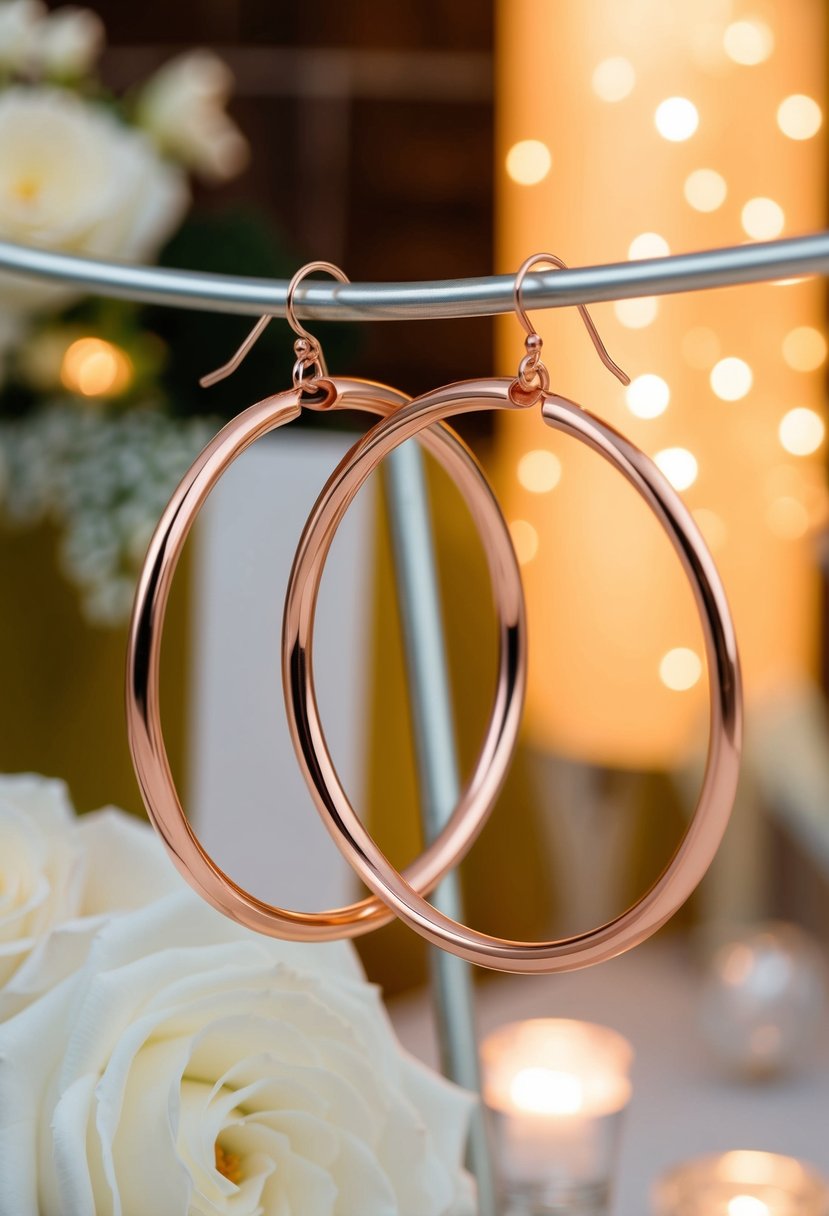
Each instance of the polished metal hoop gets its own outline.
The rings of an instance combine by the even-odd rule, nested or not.
[[[410,399],[397,391],[367,381],[317,378],[253,405],[228,423],[197,458],[173,495],[152,538],[137,589],[128,642],[126,706],[129,747],[147,811],[177,867],[194,889],[217,909],[250,928],[272,936],[302,940],[328,940],[362,934],[392,920],[394,913],[374,895],[344,907],[318,912],[287,910],[254,897],[223,872],[202,846],[181,807],[165,748],[160,716],[159,673],[163,624],[170,588],[185,541],[206,498],[226,468],[257,439],[298,416],[303,405],[317,410],[363,410],[386,419]],[[453,813],[437,837],[405,872],[412,889],[427,893],[466,852],[487,817],[508,768],[521,716],[526,680],[526,629],[520,576],[506,523],[476,459],[451,429],[442,424],[423,433],[420,440],[458,485],[480,532],[492,580],[494,602],[499,625],[499,650],[496,689],[491,716],[473,773]],[[326,774],[336,799],[348,803],[334,772]],[[251,345],[250,338],[220,373],[228,374]],[[306,545],[305,558],[321,576],[324,554],[318,561]]]
[[[401,408],[376,425],[354,447],[327,484],[305,526],[289,582],[283,630],[283,679],[294,748],[318,809],[337,846],[367,886],[415,930],[434,945],[484,967],[511,972],[551,972],[572,970],[611,958],[638,944],[662,926],[694,890],[713,858],[727,824],[737,785],[742,723],[741,681],[736,640],[725,593],[711,556],[689,511],[654,463],[617,431],[573,402],[541,389],[516,393],[517,379],[469,380],[426,394]],[[608,923],[570,938],[536,943],[509,940],[475,931],[434,909],[392,865],[367,832],[344,793],[325,741],[313,681],[313,619],[325,557],[351,501],[374,469],[400,444],[451,416],[486,409],[520,409],[538,399],[546,424],[588,445],[624,476],[654,513],[668,537],[691,584],[704,635],[709,678],[710,732],[703,784],[694,816],[674,855],[658,879],[632,907]]]

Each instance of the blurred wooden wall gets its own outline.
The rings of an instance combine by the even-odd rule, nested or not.
[[[193,45],[209,46],[222,56],[235,72],[238,90],[231,110],[253,145],[252,165],[239,179],[223,189],[204,192],[199,205],[218,209],[234,201],[254,202],[265,210],[301,258],[335,260],[355,280],[425,279],[481,275],[490,271],[492,243],[492,4],[459,0],[450,5],[412,0],[389,5],[385,0],[328,0],[307,4],[270,3],[265,0],[182,0],[177,5],[151,0],[137,7],[106,0],[91,3],[106,22],[111,44],[105,62],[106,79],[119,89],[139,79],[170,55]],[[353,369],[414,392],[491,365],[491,322],[474,318],[468,321],[362,325]]]

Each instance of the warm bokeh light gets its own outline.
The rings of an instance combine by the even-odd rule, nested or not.
[[[72,342],[63,356],[60,376],[64,387],[71,391],[87,397],[104,397],[117,396],[126,390],[132,380],[133,370],[131,361],[122,349],[107,341],[92,337],[85,337]]]
[[[670,401],[670,388],[666,381],[657,375],[648,373],[635,378],[627,388],[625,393],[626,403],[631,412],[637,417],[645,419],[654,418],[664,413]]]
[[[682,446],[663,449],[655,454],[654,459],[657,465],[674,488],[679,491],[687,489],[696,481],[698,474],[698,463],[694,455]]]
[[[819,330],[810,326],[799,326],[785,335],[782,345],[783,358],[787,365],[794,370],[804,372],[814,371],[825,362],[827,355],[827,340]]]
[[[699,116],[696,106],[689,99],[682,97],[671,97],[660,103],[656,110],[654,118],[657,129],[664,138],[672,142],[681,142],[690,138],[697,130],[699,123]]]
[[[687,691],[694,687],[700,679],[702,674],[702,663],[698,654],[692,649],[685,647],[676,647],[664,654],[659,664],[659,677],[662,683],[672,691],[681,692]]]
[[[529,563],[535,556],[538,550],[539,542],[538,532],[527,520],[517,519],[510,522],[509,528],[517,560],[522,565]]]
[[[538,494],[549,492],[557,486],[560,480],[562,471],[561,461],[553,452],[542,449],[533,449],[521,456],[517,468],[517,476],[521,485],[530,492]]]
[[[687,202],[695,209],[701,212],[709,212],[717,210],[725,201],[727,194],[727,184],[725,178],[715,170],[702,168],[694,171],[686,178],[684,185],[684,194]]]
[[[592,75],[592,86],[595,93],[601,100],[612,103],[618,102],[629,96],[637,82],[634,68],[630,61],[623,57],[611,57],[598,64]]]
[[[723,38],[723,47],[728,57],[736,63],[746,66],[753,66],[766,61],[770,56],[774,48],[774,37],[771,29],[765,22],[757,18],[751,18],[736,21],[727,26]]]
[[[480,1047],[485,1098],[490,1108],[512,1115],[546,1118],[606,1115],[624,1108],[630,1097],[631,1089],[629,1074],[632,1058],[630,1044],[619,1034],[607,1027],[569,1019],[539,1018],[500,1026],[486,1037]]]
[[[714,552],[718,551],[725,545],[727,537],[727,531],[725,523],[717,513],[705,507],[700,507],[691,512],[709,548]]]
[[[822,445],[825,435],[825,425],[820,416],[810,408],[798,407],[787,412],[780,421],[778,434],[781,445],[790,454],[798,456],[808,456],[815,452]]]
[[[771,1216],[769,1207],[761,1198],[747,1194],[735,1195],[727,1202],[727,1216]]]
[[[827,122],[815,130],[827,99],[826,6],[717,0],[705,9],[655,0],[590,0],[590,4],[539,4],[537,0],[498,0],[497,96],[499,156],[529,132],[554,150],[554,172],[530,191],[499,173],[497,211],[498,271],[509,274],[534,249],[552,248],[572,265],[591,265],[723,247],[823,229],[827,202]],[[534,312],[555,389],[604,418],[659,462],[667,479],[679,488],[716,558],[736,620],[749,708],[815,678],[820,638],[820,580],[811,539],[829,517],[823,458],[829,438],[807,455],[792,454],[780,443],[781,418],[794,408],[807,408],[825,422],[823,374],[829,360],[822,337],[824,286],[818,277],[801,277],[780,291],[762,283],[599,304],[593,316],[612,356],[635,381],[656,374],[670,389],[668,408],[644,418],[598,360],[574,308]],[[703,741],[707,680],[677,694],[657,677],[662,656],[680,645],[706,657],[695,606],[675,553],[638,497],[592,451],[557,434],[548,443],[565,463],[553,510],[523,487],[515,473],[522,455],[541,446],[535,418],[527,411],[497,417],[493,470],[509,518],[524,519],[537,531],[537,556],[522,568],[533,649],[527,688],[526,736],[531,746],[595,763],[641,770],[684,763]],[[631,60],[636,86],[618,105],[600,101],[593,85],[597,65],[616,56]],[[527,43],[567,46],[567,69],[542,78],[527,72]],[[499,370],[512,376],[522,349],[513,317],[497,325]],[[589,138],[575,116],[589,115]],[[813,104],[788,100],[795,91]]]
[[[751,369],[745,361],[736,357],[727,357],[720,360],[715,364],[710,373],[710,383],[712,390],[716,396],[725,401],[736,401],[746,396],[751,389],[753,382],[753,374]]]
[[[749,200],[741,210],[741,221],[743,229],[748,236],[758,240],[772,239],[780,235],[783,230],[785,222],[785,216],[782,207],[775,200],[764,197],[757,197]]]
[[[635,237],[631,242],[628,249],[628,260],[640,260],[668,256],[670,252],[668,242],[660,234],[653,232],[644,232]]]
[[[656,320],[659,310],[659,303],[656,297],[640,297],[627,300],[617,301],[613,305],[615,315],[620,324],[629,329],[638,329],[645,328]]]
[[[526,139],[515,143],[508,151],[505,162],[508,175],[517,183],[523,185],[533,185],[542,181],[548,174],[552,165],[552,159],[550,151],[546,144],[536,139]]]
[[[574,1114],[582,1109],[584,1102],[583,1087],[579,1077],[569,1073],[538,1067],[527,1067],[518,1072],[512,1080],[510,1087],[510,1096],[517,1109],[536,1114],[556,1116]]]
[[[698,326],[688,331],[681,339],[681,350],[683,358],[692,367],[699,369],[710,369],[718,358],[721,350],[721,342],[715,331],[705,326]]]
[[[788,97],[781,102],[777,112],[777,120],[780,130],[789,138],[795,140],[806,140],[816,135],[822,124],[822,112],[818,103],[811,97],[801,94],[796,94]]]

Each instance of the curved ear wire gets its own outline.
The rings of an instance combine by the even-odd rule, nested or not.
[[[525,277],[530,270],[540,263],[546,263],[559,269],[568,269],[567,265],[555,255],[548,253],[539,253],[526,259],[516,274],[513,291],[513,301],[516,315],[530,339],[538,336],[529,318],[521,298],[521,291]],[[587,309],[582,303],[577,306],[598,354],[603,363],[622,384],[626,385],[630,384],[630,378],[611,358]]]
[[[225,364],[200,378],[199,383],[201,387],[207,388],[219,382],[229,376],[237,369],[272,319],[272,314],[264,314],[256,323],[251,331],[241,344],[237,350]]]
[[[294,298],[298,286],[307,275],[316,271],[322,271],[329,274],[340,282],[348,284],[350,280],[340,268],[330,262],[314,261],[304,265],[294,274],[287,288],[285,315],[299,342],[305,343],[301,352],[295,343],[295,351],[305,362],[317,364],[321,376],[327,376],[327,370],[318,339],[306,330],[297,318],[294,306]],[[230,375],[237,369],[272,319],[272,314],[264,314],[256,323],[251,331],[228,361],[222,366],[200,378],[199,384],[206,389]]]

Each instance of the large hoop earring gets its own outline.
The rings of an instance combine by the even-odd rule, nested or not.
[[[394,914],[375,894],[344,907],[320,912],[297,912],[260,900],[234,882],[206,852],[184,814],[172,776],[163,738],[159,698],[159,667],[164,618],[171,585],[183,546],[203,503],[225,469],[258,438],[297,417],[303,405],[316,410],[353,409],[387,417],[411,399],[400,392],[368,381],[329,377],[318,341],[298,324],[292,307],[295,288],[308,271],[325,269],[347,282],[342,272],[326,263],[312,263],[295,274],[288,291],[288,317],[299,335],[295,347],[294,386],[253,405],[228,423],[200,454],[172,496],[151,541],[137,589],[128,642],[126,704],[128,736],[134,766],[148,814],[178,869],[197,892],[217,909],[246,926],[272,936],[300,940],[326,940],[359,935],[389,922]],[[442,425],[421,435],[423,446],[434,455],[458,485],[482,538],[491,578],[499,632],[497,683],[490,719],[471,780],[441,832],[405,873],[414,890],[429,892],[469,847],[488,815],[507,770],[518,731],[526,680],[526,632],[521,581],[506,522],[476,459],[450,428]],[[201,382],[210,384],[233,372],[270,319],[264,316],[229,362]],[[337,787],[336,773],[327,777]]]
[[[742,716],[741,683],[736,639],[725,593],[712,558],[689,511],[654,463],[623,436],[575,403],[549,391],[549,375],[541,359],[541,339],[529,322],[520,297],[524,275],[541,260],[562,267],[560,259],[544,254],[528,259],[519,270],[515,287],[516,312],[527,331],[526,352],[515,379],[470,380],[427,393],[375,425],[354,448],[327,485],[310,516],[299,545],[288,588],[283,637],[283,679],[295,750],[317,806],[336,844],[366,885],[392,907],[397,915],[431,943],[482,966],[510,972],[551,972],[572,970],[605,960],[638,944],[662,926],[694,890],[712,860],[728,822],[738,779]],[[654,884],[632,907],[608,923],[567,939],[535,943],[512,941],[475,931],[438,911],[416,892],[371,839],[338,784],[320,720],[313,681],[313,616],[324,557],[352,499],[370,473],[399,444],[452,415],[485,409],[524,409],[539,403],[546,424],[587,444],[625,477],[655,514],[677,554],[691,584],[704,635],[709,677],[711,724],[703,784],[694,816],[672,859]],[[629,378],[612,362],[584,306],[579,308],[604,364],[625,383]]]

